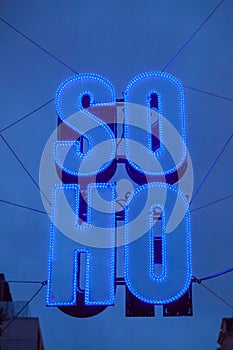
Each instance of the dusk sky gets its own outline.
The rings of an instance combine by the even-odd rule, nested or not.
[[[1,174],[0,215],[1,223],[0,246],[0,272],[5,274],[7,280],[43,281],[47,279],[49,228],[49,218],[45,213],[38,188],[40,159],[47,141],[57,124],[54,100],[57,87],[66,79],[77,73],[97,73],[109,79],[117,91],[117,98],[122,98],[122,92],[133,77],[143,72],[164,70],[179,79],[185,88],[188,147],[194,168],[194,192],[198,191],[191,205],[191,218],[193,274],[199,278],[233,267],[233,222],[232,209],[233,179],[232,164],[233,142],[231,136],[233,131],[232,112],[233,101],[232,88],[232,63],[233,1],[201,0],[148,0],[142,1],[120,0],[80,1],[2,0],[0,6],[0,34],[1,56],[0,61],[1,107],[0,130]],[[210,350],[218,348],[216,344],[222,317],[232,317],[233,307],[228,306],[196,282],[193,286],[193,317],[163,318],[161,307],[156,307],[156,316],[152,318],[125,318],[124,286],[117,287],[115,306],[109,307],[99,315],[88,319],[71,318],[55,308],[46,308],[46,286],[30,304],[31,315],[39,318],[46,350],[62,350],[87,349],[100,350],[117,349]],[[204,284],[233,306],[233,273],[206,281]],[[14,300],[29,300],[40,285],[9,283]],[[221,199],[216,204],[204,206]],[[200,186],[208,173],[206,181]]]

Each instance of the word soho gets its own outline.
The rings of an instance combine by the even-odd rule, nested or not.
[[[56,93],[56,110],[58,118],[58,127],[51,136],[45,148],[41,163],[40,174],[40,184],[43,202],[51,220],[48,275],[47,306],[57,306],[65,313],[77,317],[89,317],[99,313],[109,306],[113,307],[118,285],[126,286],[126,316],[153,315],[154,305],[167,305],[183,297],[190,287],[192,274],[189,201],[192,193],[192,166],[186,146],[186,131],[184,91],[180,82],[172,76],[161,72],[148,72],[140,75],[131,80],[123,94],[124,99],[116,99],[114,87],[107,79],[95,74],[80,74],[68,79],[61,84]],[[52,210],[45,202],[45,195],[50,199]]]

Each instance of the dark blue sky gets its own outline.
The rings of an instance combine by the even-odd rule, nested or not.
[[[1,17],[78,72],[93,72],[103,75],[113,83],[119,97],[129,81],[137,74],[151,70],[162,70],[177,51],[218,4],[216,0],[123,1],[30,1],[2,0],[0,5]],[[155,349],[174,350],[181,349],[202,350],[215,349],[221,318],[232,316],[232,311],[201,286],[194,284],[193,289],[194,316],[190,318],[162,318],[159,307],[156,318],[126,319],[124,315],[124,287],[118,287],[115,307],[110,307],[103,313],[91,319],[74,319],[63,314],[59,310],[45,307],[45,288],[31,304],[32,314],[39,317],[46,349],[115,349]],[[1,107],[1,130],[54,97],[57,86],[74,73],[0,21],[1,57],[0,61]],[[233,0],[225,0],[216,12],[166,70],[187,86],[232,98],[232,60]],[[46,215],[24,209],[1,202],[0,269],[8,279],[22,280],[45,280],[47,276],[47,259],[49,228],[49,220]],[[195,189],[197,189],[209,168],[232,133],[232,101],[202,93],[186,88],[186,102],[188,145],[194,168]],[[217,204],[193,212],[191,218],[193,253],[193,274],[200,278],[233,265],[232,252],[232,197]],[[5,139],[21,160],[34,179],[38,182],[40,157],[47,140],[56,126],[56,116],[54,103],[50,103],[42,109],[2,132]],[[43,210],[39,191],[3,140],[1,140],[1,199],[7,201]],[[193,209],[233,193],[232,161],[233,141],[231,140],[192,204]],[[205,283],[229,302],[233,304],[233,291],[232,274],[228,274]],[[14,299],[27,300],[32,296],[38,286],[10,284]]]

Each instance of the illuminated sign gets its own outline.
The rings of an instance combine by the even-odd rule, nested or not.
[[[63,82],[56,93],[56,109],[58,117],[58,127],[51,136],[46,146],[41,160],[40,177],[40,186],[44,205],[51,219],[48,278],[47,305],[59,307],[65,312],[78,317],[87,317],[99,313],[106,307],[114,304],[117,284],[124,284],[130,296],[145,304],[162,305],[170,303],[178,299],[187,292],[191,282],[192,273],[189,201],[192,193],[192,167],[186,144],[186,125],[183,87],[177,79],[165,73],[157,72],[148,72],[135,77],[128,85],[124,93],[124,99],[117,101],[113,85],[106,79],[96,74],[79,74]]]

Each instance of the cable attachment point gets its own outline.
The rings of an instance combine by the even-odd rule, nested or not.
[[[192,276],[192,282],[196,283],[201,284],[201,279],[196,278],[198,277]]]

